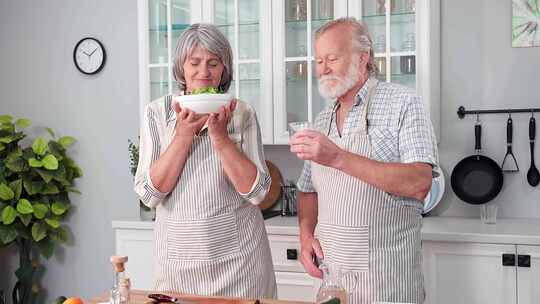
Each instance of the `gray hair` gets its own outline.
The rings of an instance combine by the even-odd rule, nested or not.
[[[186,84],[183,65],[188,56],[193,52],[195,48],[200,47],[217,56],[223,64],[224,68],[218,88],[225,92],[229,89],[233,76],[232,49],[227,39],[216,26],[211,24],[195,23],[185,30],[178,39],[173,59],[173,74],[180,90],[186,90]]]
[[[373,41],[370,33],[369,32],[368,27],[364,22],[360,21],[353,17],[346,17],[333,20],[325,24],[315,32],[315,39],[317,39],[323,34],[330,29],[336,26],[341,25],[345,25],[349,26],[352,30],[352,48],[359,52],[367,52],[369,55],[369,59],[366,68],[370,76],[377,76],[379,71],[375,63],[373,47]]]

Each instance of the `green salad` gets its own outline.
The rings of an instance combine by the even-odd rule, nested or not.
[[[200,88],[197,88],[193,90],[192,89],[191,95],[202,94],[220,94],[224,93],[224,91],[214,87],[204,87]]]

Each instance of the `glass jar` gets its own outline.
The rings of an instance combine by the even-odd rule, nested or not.
[[[357,273],[349,271],[344,271],[340,265],[334,265],[328,264],[321,260],[319,267],[323,274],[322,282],[317,294],[316,299],[316,304],[326,303],[330,301],[342,304],[348,304],[348,295],[357,289],[356,288],[358,278]],[[352,277],[353,279],[351,283],[352,286],[348,292],[344,285],[346,277]]]

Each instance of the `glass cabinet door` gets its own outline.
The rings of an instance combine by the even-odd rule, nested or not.
[[[233,80],[229,91],[242,101],[251,104],[258,116],[263,138],[263,143],[272,143],[272,114],[271,61],[270,8],[268,1],[260,0],[214,0],[208,4],[213,10],[213,16],[207,21],[216,25],[228,39],[233,51]]]
[[[288,138],[287,125],[292,122],[301,121],[312,121],[325,106],[325,101],[319,96],[315,74],[313,42],[315,31],[327,22],[341,16],[346,16],[347,5],[346,1],[324,0],[279,0],[274,2],[274,41],[275,46],[274,79],[274,130],[275,144],[287,144]]]
[[[364,0],[362,3],[362,19],[368,26],[373,38],[373,46],[375,54],[375,63],[379,70],[379,79],[390,82],[399,83],[412,88],[416,90],[416,26],[415,22],[416,12],[416,0]]]
[[[148,102],[168,94],[176,93],[178,89],[173,78],[172,71],[174,53],[176,42],[181,34],[189,25],[191,20],[190,14],[191,6],[191,0],[147,0],[148,40],[148,45],[149,53],[148,63],[150,87],[150,99]]]

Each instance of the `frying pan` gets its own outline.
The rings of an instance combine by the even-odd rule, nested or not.
[[[495,198],[502,189],[503,181],[503,175],[502,170],[495,161],[488,157],[480,155],[481,145],[481,126],[478,120],[475,126],[475,143],[476,155],[469,156],[463,159],[455,166],[451,176],[451,185],[453,190],[458,197],[465,202],[471,204],[483,204],[488,202]]]

